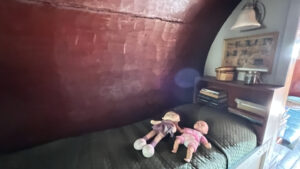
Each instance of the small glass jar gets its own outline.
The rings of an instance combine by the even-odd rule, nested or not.
[[[248,85],[254,84],[258,84],[261,83],[260,76],[260,72],[254,71],[249,71],[247,72],[246,72],[245,76],[244,83]]]

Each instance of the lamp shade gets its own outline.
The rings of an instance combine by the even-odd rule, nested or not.
[[[231,28],[231,30],[247,30],[257,28],[258,28],[262,25],[257,21],[256,16],[256,14],[254,9],[252,5],[248,6],[246,6],[242,11],[238,17],[236,22]]]

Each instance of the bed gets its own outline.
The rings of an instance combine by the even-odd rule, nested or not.
[[[194,155],[191,163],[186,163],[182,160],[185,156],[186,150],[183,146],[179,147],[177,154],[172,154],[171,151],[174,139],[168,136],[158,144],[154,157],[148,159],[143,157],[141,152],[134,150],[132,145],[135,139],[141,137],[148,132],[151,128],[149,121],[150,119],[119,128],[96,132],[77,137],[63,139],[22,151],[0,156],[0,168],[11,169],[106,169],[115,168],[130,169],[141,168],[145,169],[152,168],[194,168],[217,169],[233,168],[241,159],[254,150],[257,145],[257,140],[256,135],[250,124],[246,121],[236,116],[201,105],[197,104],[186,104],[173,109],[180,114],[182,119],[179,125],[184,126],[191,127],[195,121],[199,119],[206,120],[210,127],[209,133],[207,137],[212,144],[212,149],[208,150],[201,146]]]

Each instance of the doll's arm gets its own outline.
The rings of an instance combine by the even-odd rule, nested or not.
[[[205,148],[210,149],[213,147],[211,145],[208,141],[205,145],[204,143]]]
[[[151,120],[150,123],[153,125],[160,124],[162,122],[160,121]]]
[[[181,133],[183,133],[183,129],[177,124],[179,123],[175,123],[177,130]]]
[[[175,133],[176,133],[177,129],[177,127],[175,125],[172,129],[172,132]]]
[[[211,145],[207,140],[204,135],[203,137],[202,135],[200,142],[206,147],[204,148],[211,149],[212,146]]]

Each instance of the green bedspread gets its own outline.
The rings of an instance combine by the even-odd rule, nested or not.
[[[151,126],[148,120],[140,122],[119,128],[96,132],[82,136],[63,139],[29,149],[14,153],[0,156],[0,168],[3,169],[108,169],[112,168],[129,169],[136,169],[141,168],[145,169],[152,168],[158,169],[165,168],[194,168],[217,169],[227,168],[233,165],[240,159],[251,151],[256,147],[256,137],[250,126],[243,120],[239,118],[223,112],[218,112],[210,108],[198,105],[190,104],[177,107],[173,109],[181,114],[182,124],[189,127],[197,120],[206,120],[210,126],[210,130],[207,136],[212,145],[212,149],[208,150],[201,146],[194,155],[190,164],[183,161],[187,149],[183,146],[179,147],[177,154],[171,153],[173,142],[173,138],[168,137],[163,140],[157,145],[155,155],[148,159],[143,157],[141,151],[134,150],[133,143],[137,138],[141,137],[151,130]]]
[[[226,156],[227,166],[229,168],[233,166],[243,157],[252,151],[256,147],[257,143],[257,139],[254,131],[248,122],[241,118],[227,112],[222,112],[205,106],[201,106],[196,104],[190,104],[176,107],[175,111],[181,112],[182,115],[185,120],[185,125],[191,127],[196,119],[205,120],[208,124],[210,128],[207,137],[212,144]]]

